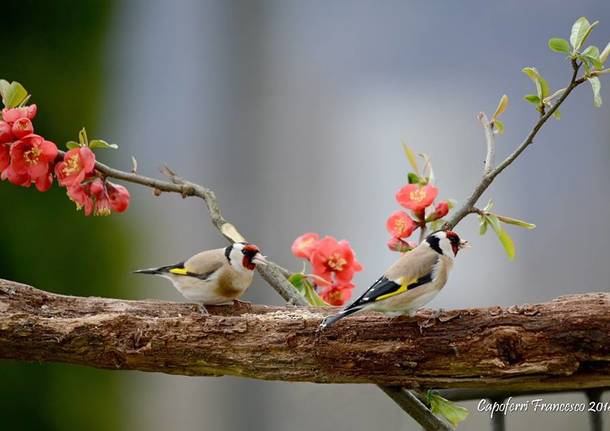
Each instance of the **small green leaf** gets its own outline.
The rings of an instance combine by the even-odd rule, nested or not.
[[[504,223],[513,225],[521,227],[528,229],[533,229],[537,226],[535,224],[529,223],[522,220],[517,219],[510,217],[500,215],[496,215],[499,220]]]
[[[299,273],[293,273],[288,277],[288,281],[298,290],[302,293],[304,292],[303,285],[304,281],[306,278],[305,274]]]
[[[582,58],[590,64],[596,69],[600,69],[603,68],[603,65],[599,58],[600,55],[599,50],[596,46],[590,45],[592,46],[588,46],[582,54]]]
[[[419,175],[419,170],[416,157],[412,150],[408,147],[404,141],[401,144],[408,161],[416,175],[420,176]]]
[[[570,42],[574,50],[575,51],[579,50],[582,45],[583,44],[588,31],[590,32],[589,27],[590,29],[591,25],[586,17],[581,17],[576,20],[572,27],[570,37]]]
[[[533,105],[539,106],[541,101],[539,97],[538,96],[531,94],[529,94],[524,96],[524,99],[530,103],[535,104]]]
[[[596,22],[591,23],[588,27],[583,38],[582,39],[580,46],[582,47],[588,38],[593,28],[599,24],[599,21],[594,21]]]
[[[594,96],[594,106],[599,108],[602,104],[602,100],[600,95],[601,85],[599,78],[595,77],[589,77],[588,80],[590,82]]]
[[[548,41],[548,45],[551,50],[555,52],[564,53],[568,54],[571,52],[570,47],[570,46],[567,40],[560,38],[552,38]]]
[[[424,153],[419,154],[423,159],[425,164],[424,165],[423,174],[424,178],[426,181],[426,183],[434,183],[435,177],[431,162],[431,161],[428,155]]]
[[[108,148],[113,149],[118,149],[118,145],[114,144],[110,144],[103,140],[96,139],[92,139],[94,140],[89,141],[89,148],[93,149],[97,148],[108,149]]]
[[[6,84],[2,84],[3,91],[2,96],[3,103],[6,108],[12,108],[19,107],[22,103],[28,99],[28,93],[26,89],[17,81],[12,81],[7,88]]]
[[[442,397],[436,391],[428,391],[427,396],[428,403],[429,403],[431,412],[444,418],[448,421],[455,427],[461,422],[465,420],[469,413],[467,409],[452,402]]]
[[[492,228],[496,234],[501,243],[505,250],[508,256],[509,260],[513,260],[515,255],[515,248],[514,243],[512,239],[506,232],[502,227],[499,220],[497,216],[493,214],[488,214],[487,218]]]
[[[591,45],[587,47],[582,53],[583,56],[592,57],[598,59],[600,54],[599,50],[596,46],[592,45]]]
[[[486,205],[483,209],[483,212],[489,212],[494,207],[494,203],[492,199],[489,199],[487,204]]]
[[[552,115],[556,120],[560,120],[561,118],[561,114],[559,110],[560,109],[556,109],[553,113]]]
[[[484,235],[486,233],[488,225],[488,220],[487,222],[486,216],[479,215],[479,231],[480,235]]]
[[[88,139],[86,131],[87,130],[83,127],[79,132],[79,142],[80,146],[88,146]]]
[[[421,180],[418,175],[415,174],[411,172],[409,172],[408,175],[408,183],[411,184],[417,184],[421,183]]]
[[[288,277],[288,281],[292,284],[301,295],[303,295],[309,304],[315,306],[328,306],[328,304],[322,300],[316,292],[314,287],[309,281],[306,275],[302,273],[293,273]]]
[[[549,87],[547,82],[540,74],[535,67],[526,67],[521,70],[535,83],[537,90],[537,94],[540,100],[544,99],[549,93]]]
[[[448,206],[450,210],[452,209],[457,205],[457,201],[454,199],[447,199]]]
[[[66,146],[69,150],[72,149],[80,147],[80,144],[74,141],[68,141],[66,144]]]
[[[496,129],[498,134],[503,134],[505,129],[504,122],[499,120],[495,120],[494,125],[494,126]]]
[[[10,84],[7,80],[1,79],[0,80],[0,95],[4,100],[5,95],[7,92],[10,86]]]
[[[313,286],[307,279],[304,283],[305,294],[304,295],[309,304],[313,306],[320,306],[324,307],[329,305],[318,295]]]
[[[602,64],[606,62],[610,54],[610,42],[609,42],[600,54],[599,59]]]
[[[498,117],[503,113],[504,113],[508,105],[509,100],[507,95],[505,93],[501,98],[498,105],[496,110],[492,117],[492,119],[496,119]]]

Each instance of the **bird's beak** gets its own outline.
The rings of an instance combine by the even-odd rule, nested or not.
[[[266,257],[259,252],[252,258],[252,262],[253,262],[258,265],[265,266],[268,264]]]
[[[461,240],[459,245],[459,249],[471,248],[471,244],[467,241],[465,240]]]

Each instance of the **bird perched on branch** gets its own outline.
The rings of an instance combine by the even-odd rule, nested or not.
[[[461,240],[455,232],[449,231],[439,231],[430,235],[419,245],[411,251],[403,255],[392,265],[385,272],[367,291],[337,314],[326,318],[319,327],[324,329],[345,317],[363,310],[373,310],[396,316],[404,314],[413,315],[415,311],[429,302],[437,295],[447,282],[448,274],[453,264],[453,260],[460,249],[467,247],[468,242]]]
[[[206,314],[204,305],[214,305],[230,303],[240,297],[252,283],[253,272],[257,264],[265,266],[267,262],[257,246],[253,244],[240,242],[232,244],[225,248],[214,249],[201,252],[182,262],[172,265],[135,271],[135,273],[156,275],[169,279],[177,290],[187,299],[198,303],[202,306],[201,311]]]

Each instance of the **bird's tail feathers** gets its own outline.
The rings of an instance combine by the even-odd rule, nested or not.
[[[338,321],[348,316],[361,310],[363,308],[361,307],[356,307],[345,309],[334,315],[325,318],[320,325],[320,329],[323,330],[334,324]]]
[[[171,269],[176,268],[176,265],[169,265],[171,266],[166,266],[155,268],[142,269],[134,271],[133,272],[133,273],[140,274],[163,275],[167,274],[169,273]]]

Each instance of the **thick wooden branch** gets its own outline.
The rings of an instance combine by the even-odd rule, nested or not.
[[[372,383],[419,388],[492,388],[496,390],[527,390],[576,389],[610,386],[610,293],[599,293],[565,296],[544,304],[446,311],[437,316],[424,309],[414,318],[390,318],[374,313],[348,318],[326,331],[320,332],[317,327],[329,309],[261,306],[241,303],[234,306],[209,307],[210,316],[202,316],[194,304],[153,301],[140,301],[62,296],[38,290],[15,282],[0,280],[0,358],[40,362],[62,362],[109,369],[127,369],[189,375],[232,375],[263,379],[328,383]]]

